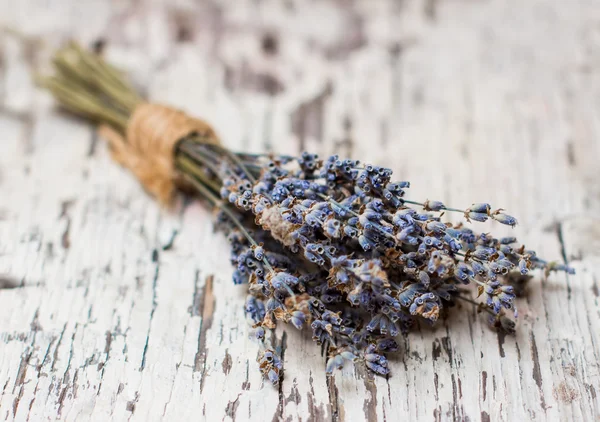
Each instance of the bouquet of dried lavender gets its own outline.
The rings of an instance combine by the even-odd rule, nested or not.
[[[306,152],[299,157],[265,154],[235,153],[222,146],[208,124],[166,107],[144,103],[119,72],[97,56],[72,44],[54,56],[55,76],[39,79],[68,110],[103,124],[103,133],[110,143],[115,159],[132,170],[148,191],[167,203],[175,187],[192,188],[217,211],[216,225],[226,233],[230,242],[234,283],[249,286],[245,310],[256,338],[265,345],[258,359],[262,372],[275,384],[281,378],[282,362],[267,340],[266,331],[274,329],[278,321],[312,331],[313,340],[328,347],[327,373],[343,366],[346,360],[357,361],[379,375],[389,374],[387,353],[399,349],[395,338],[418,321],[433,325],[459,299],[486,312],[493,327],[512,332],[517,313],[514,305],[515,289],[509,281],[526,276],[532,269],[573,272],[571,268],[542,260],[511,237],[496,238],[486,233],[477,233],[463,223],[453,224],[442,222],[444,212],[459,212],[467,223],[491,220],[514,227],[517,219],[485,203],[475,203],[465,209],[451,208],[436,200],[420,202],[407,199],[408,181],[392,181],[392,170],[333,155],[325,159]]]

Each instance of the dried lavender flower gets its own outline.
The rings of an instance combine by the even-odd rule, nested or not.
[[[234,283],[248,285],[245,313],[262,348],[257,360],[263,375],[275,385],[283,374],[283,362],[267,335],[279,321],[291,324],[298,329],[310,329],[315,342],[329,347],[325,371],[329,374],[349,361],[362,364],[375,374],[389,375],[388,353],[399,350],[394,338],[419,322],[435,324],[458,299],[472,305],[489,315],[489,325],[507,332],[515,331],[515,321],[505,315],[509,309],[517,317],[514,301],[533,270],[574,272],[570,266],[545,261],[510,237],[496,238],[488,233],[477,233],[462,223],[452,225],[441,220],[444,213],[455,212],[463,215],[466,222],[484,222],[490,220],[513,227],[518,223],[515,218],[486,203],[475,203],[465,209],[452,208],[436,200],[415,201],[405,197],[411,183],[404,181],[392,182],[390,169],[332,155],[324,160],[306,151],[298,157],[260,154],[234,153],[215,143],[215,134],[202,124],[205,131],[197,131],[175,143],[174,159],[178,174],[167,173],[163,184],[171,186],[173,176],[180,176],[217,210],[215,226],[226,233],[231,246],[232,279]],[[144,101],[119,73],[97,56],[74,45],[56,53],[57,75],[40,81],[70,110],[99,123],[108,124],[118,135],[125,136],[133,113]],[[171,192],[168,188],[151,192],[165,194]],[[136,165],[145,161],[146,157],[136,157]]]
[[[181,169],[209,200],[229,216],[229,221],[218,225],[229,234],[235,283],[248,282],[250,295],[245,307],[258,339],[265,342],[265,330],[274,328],[278,320],[298,328],[310,327],[315,343],[330,345],[325,371],[329,374],[349,361],[360,362],[376,374],[387,375],[389,370],[386,354],[399,348],[393,339],[419,321],[433,325],[457,299],[464,299],[490,314],[490,326],[509,332],[514,331],[515,323],[504,314],[510,309],[516,319],[515,288],[508,282],[535,269],[572,272],[570,267],[541,260],[531,251],[517,245],[514,237],[496,238],[486,233],[478,234],[461,223],[454,225],[440,221],[441,212],[463,213],[466,222],[492,220],[514,227],[518,221],[500,209],[493,211],[488,203],[475,203],[465,210],[448,207],[439,201],[416,202],[405,198],[409,182],[392,182],[390,169],[342,159],[335,155],[321,161],[316,154],[304,153],[299,157],[235,154],[192,138],[183,141],[178,148],[177,159]],[[269,345],[258,360],[262,371],[274,384],[278,382],[283,365]],[[462,286],[473,285],[478,289],[478,300],[469,299]]]

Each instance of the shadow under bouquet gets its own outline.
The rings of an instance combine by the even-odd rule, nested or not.
[[[410,199],[408,181],[393,181],[392,170],[333,155],[324,159],[305,151],[298,157],[270,154],[251,154],[227,150],[207,123],[171,108],[145,102],[125,80],[124,75],[97,55],[72,44],[57,52],[53,59],[54,76],[37,78],[39,83],[49,89],[63,107],[100,125],[101,135],[108,140],[114,159],[132,171],[148,192],[167,205],[177,189],[192,190],[215,210],[216,225],[230,240],[234,284],[247,284],[248,296],[244,307],[254,335],[264,347],[258,359],[261,371],[274,385],[280,381],[283,365],[267,334],[279,321],[312,331],[312,340],[327,347],[327,374],[349,361],[361,362],[377,375],[389,374],[387,354],[399,348],[395,338],[419,321],[433,325],[459,300],[486,314],[492,327],[510,332],[515,329],[515,285],[523,281],[532,270],[573,272],[568,266],[543,260],[512,237],[495,238],[492,234],[475,232],[466,223],[492,221],[515,227],[517,219],[485,203],[475,203],[464,209],[453,208],[434,200],[417,201]],[[462,213],[465,223],[453,224],[442,221],[446,212]]]

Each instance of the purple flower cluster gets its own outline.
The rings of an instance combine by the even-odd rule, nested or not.
[[[187,155],[205,166],[206,174],[199,181],[219,180],[221,221],[229,233],[235,283],[248,283],[250,295],[246,304],[246,312],[258,339],[264,341],[266,330],[273,329],[278,320],[298,328],[310,328],[314,342],[329,346],[326,372],[330,373],[348,361],[361,362],[376,374],[387,375],[389,371],[386,353],[398,350],[395,337],[418,321],[433,325],[458,299],[477,304],[491,314],[491,325],[511,331],[515,323],[505,315],[508,310],[516,317],[514,288],[507,281],[515,274],[525,275],[534,268],[573,272],[569,267],[548,263],[538,258],[534,252],[518,245],[514,237],[496,238],[486,233],[477,233],[461,223],[453,225],[442,221],[444,212],[461,212],[467,222],[492,220],[514,227],[516,219],[484,203],[477,203],[464,210],[451,208],[438,201],[415,202],[405,198],[409,182],[392,182],[390,169],[340,159],[335,155],[321,161],[315,154],[304,153],[298,158],[225,153],[208,145],[195,145],[187,149]],[[261,370],[275,384],[281,374],[281,362],[270,347],[259,358]],[[479,303],[469,298],[468,285],[476,287]]]
[[[187,182],[218,210],[217,225],[227,233],[230,241],[234,284],[247,284],[249,296],[245,305],[246,314],[264,348],[258,359],[261,372],[273,383],[279,382],[283,372],[283,363],[267,334],[280,321],[301,329],[310,329],[315,342],[328,347],[327,374],[349,361],[364,365],[376,374],[389,374],[387,354],[398,349],[395,338],[416,322],[434,324],[458,300],[473,304],[490,314],[492,327],[512,331],[515,323],[506,313],[517,315],[514,302],[517,291],[510,280],[524,280],[531,269],[573,272],[568,266],[543,261],[532,251],[518,245],[513,237],[497,238],[485,233],[476,233],[465,225],[445,223],[441,220],[445,212],[459,212],[467,222],[493,221],[515,227],[516,219],[485,203],[476,203],[465,209],[456,209],[434,200],[419,202],[406,199],[409,182],[392,181],[390,169],[332,156],[324,160],[309,152],[296,157],[234,153],[215,143],[215,134],[208,128],[178,141],[174,158],[182,182]],[[126,135],[128,122],[142,98],[98,57],[73,44],[57,53],[55,75],[41,81],[69,110],[114,128],[112,136]],[[144,185],[163,200],[170,196],[170,166],[161,166],[166,179]]]

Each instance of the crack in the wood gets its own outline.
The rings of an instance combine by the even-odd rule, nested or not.
[[[449,335],[441,338],[436,338],[432,344],[432,357],[435,362],[441,355],[442,349],[446,353],[450,367],[454,366],[453,365],[453,358],[451,342]]]
[[[1,396],[0,397],[4,397],[6,391],[10,382],[10,377],[8,377],[3,387]]]
[[[200,271],[196,269],[194,279],[194,286],[192,300],[192,305],[187,309],[191,317],[197,316],[201,316],[201,299],[203,299],[203,290],[199,289],[200,275]]]
[[[76,369],[73,378],[72,386],[73,394],[73,399],[76,399],[79,386],[77,382],[78,381],[79,373],[79,369],[80,368]]]
[[[58,338],[58,343],[57,341],[56,347],[54,351],[53,356],[51,368],[50,367],[51,372],[55,372],[55,366],[58,360],[58,351],[61,345],[63,337],[66,331],[67,325],[67,323],[65,323],[61,332]]]
[[[15,417],[17,412],[20,401],[22,399],[24,392],[24,387],[22,384],[19,389],[19,392],[15,398],[13,402],[13,417]]]
[[[556,225],[556,232],[559,244],[560,244],[561,255],[563,259],[564,264],[568,266],[568,261],[567,257],[566,248],[563,235],[563,223],[559,221]],[[566,280],[567,282],[567,286],[568,300],[571,300],[572,289],[570,283],[570,281],[568,273],[565,273]]]
[[[53,336],[50,341],[47,347],[41,362],[36,366],[37,376],[36,385],[34,388],[32,400],[30,402],[28,408],[28,415],[26,419],[28,421],[30,420],[31,412],[34,403],[37,397],[37,394],[39,390],[39,385],[42,374],[41,372],[43,367],[46,363],[50,354],[51,349],[58,337]]]
[[[15,417],[23,394],[23,387],[29,363],[33,354],[33,344],[35,343],[35,339],[34,339],[31,346],[25,351],[21,358],[19,366],[13,387],[12,393],[14,394],[16,389],[19,388],[19,393],[15,398],[13,402],[13,417]]]
[[[484,401],[485,403],[487,396],[487,378],[488,376],[487,371],[482,371],[481,373],[482,397],[482,401]]]
[[[137,401],[138,403],[140,395],[139,391],[136,391],[133,400],[127,402],[126,405],[126,411],[131,412],[131,414],[128,420],[131,420],[131,418],[135,412]]]
[[[249,362],[250,361],[246,360],[246,378],[244,382],[243,382],[241,386],[242,390],[249,390],[251,385],[249,381]]]
[[[530,330],[531,355],[533,361],[533,365],[532,376],[535,381],[539,391],[540,395],[541,408],[545,411],[547,408],[545,401],[542,387],[542,383],[541,366],[540,366],[538,350],[535,338],[534,332]]]
[[[213,283],[214,277],[210,274],[205,280],[204,286],[200,295],[203,299],[198,310],[198,314],[200,314],[202,318],[198,336],[198,345],[194,361],[194,372],[201,372],[201,377],[200,390],[202,393],[206,376],[206,354],[207,356],[206,339],[207,331],[212,327],[213,315],[215,311],[215,300],[213,290]]]
[[[171,250],[174,244],[176,238],[179,233],[178,230],[173,229],[171,236],[166,244],[162,246],[162,250],[164,251],[168,251]]]
[[[0,290],[5,289],[13,289],[21,287],[23,287],[24,281],[25,280],[19,281],[17,278],[7,274],[0,274]]]
[[[224,322],[221,318],[219,321],[219,334],[218,339],[219,337],[219,341],[218,345],[221,346],[222,346],[224,341],[225,341],[224,334]],[[228,340],[230,340],[229,343],[231,343],[231,338]],[[229,334],[231,335],[231,331]]]
[[[590,331],[590,340],[592,344],[592,351],[594,356],[595,362],[600,362],[600,359],[597,353],[598,348],[596,342],[595,344],[594,336],[592,330],[592,326],[593,328],[592,322],[590,319],[590,312],[586,312],[589,331]],[[587,307],[586,305],[586,309],[587,311]]]
[[[337,387],[335,383],[335,376],[329,376],[326,378],[327,390],[328,390],[329,406],[331,410],[331,418],[332,422],[339,422],[340,420],[339,402],[338,400],[339,392]]]
[[[301,400],[301,396],[299,391],[297,382],[297,378],[294,378],[292,384],[292,385],[289,396],[285,399],[285,403],[287,406],[287,404],[292,402],[296,404],[296,405],[300,404]]]
[[[225,356],[222,362],[222,370],[225,375],[227,375],[230,373],[232,366],[232,358],[227,348],[225,351]]]
[[[160,272],[160,264],[156,261],[152,260],[156,263],[154,275],[152,283],[152,306],[150,312],[149,318],[148,329],[147,333],[140,366],[139,370],[141,373],[144,369],[146,364],[146,358],[150,340],[150,336],[153,323],[154,314],[158,305],[157,298],[157,284]]]
[[[104,362],[99,363],[100,376],[97,393],[96,395],[99,396],[101,391],[104,377],[105,369],[106,365],[109,360],[112,340],[112,333],[109,329],[105,333],[105,345],[104,350],[105,358]]]
[[[505,356],[504,344],[507,333],[502,330],[497,330],[497,336],[499,352],[501,358],[504,358]]]
[[[69,249],[70,247],[70,235],[71,221],[70,217],[66,217],[66,224],[65,229],[61,237],[61,246],[65,249]]]
[[[463,396],[462,387],[462,382],[461,378],[460,378],[457,373],[458,394],[458,399],[461,400],[462,400]],[[461,405],[461,409],[463,416],[464,414],[464,409],[462,403]]]
[[[452,420],[456,421],[457,420],[461,420],[458,402],[457,393],[457,388],[455,374],[453,373],[451,374],[452,394]]]
[[[309,415],[306,422],[321,422],[325,421],[325,413],[322,404],[318,407],[316,406],[315,401],[315,392],[313,382],[312,372],[313,371],[309,370],[309,390],[307,393],[307,402],[309,411]]]
[[[32,320],[30,324],[30,328],[31,332],[35,332],[43,330],[39,321],[39,308],[37,308],[35,312]]]
[[[377,413],[377,388],[374,377],[366,372],[362,367],[360,371],[364,382],[365,388],[369,394],[364,400],[363,405],[363,410],[365,417],[367,421],[373,421],[378,420]]]
[[[433,410],[433,412],[434,422],[441,422],[442,420],[442,412],[441,405],[438,406],[438,407]]]
[[[441,347],[438,339],[436,338],[432,343],[432,357],[433,361],[437,361],[437,360],[441,355]]]
[[[231,418],[233,422],[235,422],[237,409],[239,405],[239,399],[242,394],[243,393],[239,393],[234,401],[229,401],[226,407],[225,411],[225,415],[230,417]],[[224,416],[223,421],[226,420]]]
[[[283,384],[285,381],[285,367],[282,367],[280,374],[280,381],[278,384],[278,405],[272,419],[273,422],[283,419],[284,410],[284,403]],[[285,354],[287,347],[287,332],[284,330],[282,334],[281,340],[279,345],[277,345],[277,339],[275,335],[275,330],[271,330],[271,342],[274,346],[279,356],[283,366],[285,363]]]
[[[57,413],[59,417],[62,415],[62,411],[64,406],[64,400],[66,399],[66,395],[70,386],[68,378],[74,352],[74,347],[75,339],[79,325],[77,322],[74,327],[73,333],[71,337],[71,342],[69,351],[69,355],[66,368],[63,374],[62,381],[62,385],[64,385],[61,390],[61,386],[60,382],[57,386],[57,392],[59,392],[58,403],[58,408]]]
[[[62,235],[61,236],[61,246],[65,249],[69,249],[71,244],[70,239],[71,220],[70,211],[71,208],[75,202],[75,200],[66,200],[61,202],[61,210],[59,216],[59,220],[64,219],[66,223],[66,225]]]
[[[391,389],[390,382],[390,378],[388,375],[386,378],[387,390],[388,399],[390,406],[392,403]]]
[[[442,346],[448,357],[450,367],[453,367],[454,363],[453,356],[452,346],[450,338],[449,331],[448,327],[446,327],[447,336],[441,338],[441,342]]]
[[[592,401],[596,399],[597,395],[595,388],[592,384],[585,384],[585,387],[589,394]]]

